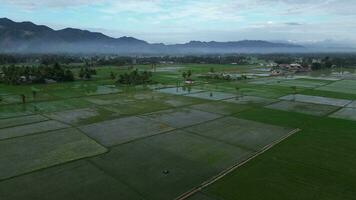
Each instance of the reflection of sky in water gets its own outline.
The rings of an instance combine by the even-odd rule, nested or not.
[[[98,86],[95,88],[92,89],[94,90],[88,91],[89,96],[91,94],[107,94],[116,93],[120,91],[119,89],[114,86],[110,85],[106,86]]]
[[[180,70],[184,69],[184,67],[180,67],[174,66],[175,67],[171,66],[167,66],[169,67],[160,67],[156,69],[156,72],[178,72]]]

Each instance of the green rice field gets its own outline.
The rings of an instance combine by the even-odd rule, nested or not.
[[[129,86],[117,85],[110,78],[110,71],[120,74],[128,69],[110,66],[100,68],[92,80],[40,85],[26,85],[12,86],[0,84],[0,189],[0,200],[50,200],[54,199],[85,200],[111,199],[134,200],[259,200],[263,199],[280,200],[351,200],[356,198],[356,81],[341,77],[333,78],[302,75],[291,78],[279,77],[262,77],[256,76],[252,79],[234,81],[202,79],[200,75],[207,74],[212,66],[215,71],[234,74],[254,74],[257,66],[189,64],[183,65],[159,65],[153,74],[154,84],[141,86]],[[185,87],[180,73],[187,70],[192,70],[194,83]],[[34,87],[39,91],[35,98],[31,92]],[[150,69],[150,66],[137,66],[139,70]],[[22,103],[21,94],[26,95],[26,102]]]

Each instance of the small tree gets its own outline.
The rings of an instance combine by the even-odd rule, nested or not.
[[[237,101],[239,99],[239,95],[242,95],[240,93],[240,89],[237,85],[235,88],[237,96],[236,97]]]
[[[85,72],[83,68],[80,68],[79,75],[78,75],[82,80],[84,78],[85,74]]]
[[[21,96],[22,102],[24,105],[26,102],[26,96],[23,94],[19,95]]]
[[[192,71],[190,70],[188,70],[187,75],[188,78],[191,78],[192,75]]]
[[[182,76],[184,79],[185,81],[187,78],[188,77],[186,72],[184,72],[183,71]]]
[[[296,101],[297,87],[296,86],[292,86],[291,88],[293,91],[293,101]]]
[[[74,81],[74,75],[72,71],[68,69],[64,72],[64,81]]]
[[[111,70],[110,77],[112,80],[116,79],[116,76]]]

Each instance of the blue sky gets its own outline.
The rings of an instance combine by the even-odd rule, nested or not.
[[[114,37],[131,36],[146,40],[150,42],[181,43],[192,40],[217,41],[230,41],[246,39],[279,40],[304,41],[310,42],[330,39],[344,41],[356,41],[356,6],[354,0],[188,0],[98,0],[94,1],[84,0],[0,0],[0,17],[6,17],[18,21],[31,21],[35,23],[47,25],[55,29],[70,27],[99,31]]]

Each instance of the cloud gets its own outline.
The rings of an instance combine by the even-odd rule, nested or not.
[[[0,0],[0,11],[9,17],[21,20],[39,22],[45,24],[59,24],[66,26],[93,28],[112,30],[106,32],[117,32],[118,37],[122,33],[126,35],[137,34],[146,38],[154,38],[154,42],[164,41],[199,39],[199,37],[215,40],[220,38],[232,40],[241,39],[285,38],[300,39],[331,38],[342,37],[355,38],[356,28],[354,24],[356,5],[353,0]],[[33,15],[27,15],[20,11],[29,11]]]
[[[293,22],[292,22],[283,23],[286,25],[293,26],[301,26],[302,24],[301,23]]]
[[[4,5],[5,4],[6,5],[17,6],[29,9],[44,8],[44,7],[57,8],[61,8],[84,5],[95,4],[95,2],[101,2],[105,0],[90,1],[92,0],[34,0],[36,1],[28,0],[0,0],[0,3]]]

